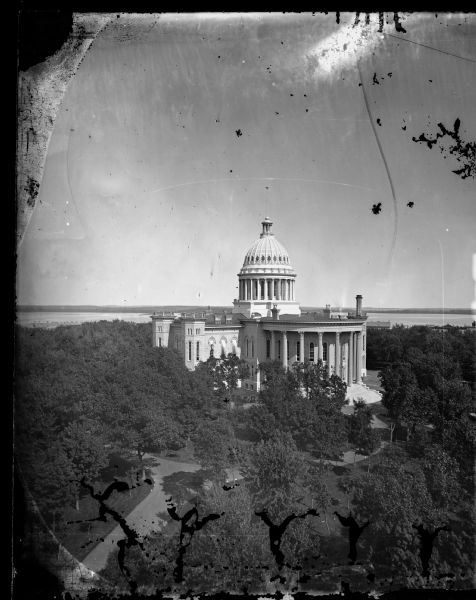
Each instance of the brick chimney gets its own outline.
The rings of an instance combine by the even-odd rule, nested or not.
[[[356,316],[358,317],[362,316],[362,294],[361,296],[360,294],[356,296]]]

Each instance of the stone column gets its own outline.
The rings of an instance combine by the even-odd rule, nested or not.
[[[322,332],[318,332],[318,360],[323,360],[323,334]]]
[[[330,358],[331,356],[331,352],[330,343],[328,343],[327,350],[327,369],[329,377],[332,375],[331,366],[331,362]]]
[[[353,332],[350,332],[349,336],[349,340],[348,349],[349,347],[348,356],[348,374],[347,383],[349,386],[352,385],[353,381],[353,372],[354,366],[353,361],[354,357],[353,352]]]
[[[300,362],[302,363],[304,362],[305,348],[304,341],[305,335],[304,337],[304,332],[300,332]]]
[[[282,331],[282,342],[283,346],[282,351],[282,355],[283,365],[286,370],[288,365],[287,346],[287,333],[286,331]]]
[[[336,375],[340,377],[341,375],[341,354],[340,337],[340,333],[336,331],[335,353],[335,371]]]
[[[357,332],[356,355],[357,368],[356,379],[357,383],[361,383],[362,381],[361,375],[362,365],[362,332],[360,331],[358,332]]]
[[[273,329],[271,332],[271,339],[270,358],[271,360],[275,360],[275,333]]]

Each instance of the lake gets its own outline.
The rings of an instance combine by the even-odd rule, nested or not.
[[[117,319],[139,323],[150,322],[150,313],[100,312],[47,312],[37,311],[27,312],[17,312],[17,320],[18,324],[29,327],[44,327],[51,328],[59,325],[70,324],[78,324],[83,322],[104,320],[112,321]],[[391,325],[402,324],[406,326],[419,325],[438,325],[471,326],[472,322],[476,319],[476,315],[466,314],[404,313],[380,313],[368,312],[368,321],[390,321]]]

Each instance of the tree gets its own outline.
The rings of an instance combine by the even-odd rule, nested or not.
[[[308,469],[307,464],[302,457],[290,433],[286,432],[279,432],[271,439],[258,443],[250,450],[247,463],[245,467],[245,471],[250,483],[254,499],[255,506],[259,509],[266,507],[272,516],[277,518],[284,515],[291,509],[295,508],[303,498],[305,491],[303,485]]]
[[[107,465],[109,460],[109,454],[105,448],[105,444],[106,438],[99,424],[89,420],[83,420],[78,422],[70,424],[64,431],[61,438],[61,442],[65,455],[71,466],[70,470],[73,474],[76,483],[75,487],[76,491],[76,509],[79,510],[79,501],[80,479],[85,478],[88,480],[94,480],[98,475],[101,469]]]
[[[354,411],[349,417],[349,441],[354,445],[357,452],[362,454],[369,455],[375,450],[378,441],[371,426],[373,417],[371,408],[366,404],[364,400],[360,399],[354,402]]]
[[[451,471],[454,466],[448,458],[442,455],[432,456],[429,452],[423,461],[409,461],[405,452],[393,446],[382,452],[380,463],[367,475],[354,480],[354,491],[353,506],[359,521],[370,520],[375,534],[371,543],[377,563],[376,568],[383,577],[385,573],[400,573],[403,583],[408,584],[419,580],[421,569],[419,554],[419,544],[415,531],[414,525],[422,524],[426,529],[434,529],[450,523],[450,532],[444,533],[439,551],[434,553],[434,565],[438,571],[447,569],[458,571],[461,566],[457,561],[464,560],[464,552],[469,552],[461,547],[458,538],[465,540],[466,536],[458,525],[453,522],[448,507],[461,493],[459,486]],[[443,477],[447,483],[443,486],[439,485],[437,479]],[[464,570],[470,569],[470,563],[465,563]]]
[[[212,385],[216,397],[222,401],[229,402],[233,399],[234,393],[238,386],[239,381],[249,376],[249,367],[246,361],[231,353],[227,356],[223,356],[219,358],[211,357],[204,363],[200,363],[197,369],[206,372]]]
[[[296,363],[290,370],[285,370],[279,363],[271,362],[262,364],[263,385],[260,391],[260,400],[274,418],[279,430],[291,433],[298,448],[311,451],[321,458],[330,458],[340,455],[345,443],[345,426],[344,417],[341,410],[345,403],[345,395],[346,385],[336,376],[328,377],[320,362],[316,365],[309,363]]]
[[[218,419],[214,421],[203,422],[198,428],[192,439],[194,444],[194,452],[195,456],[199,461],[203,468],[212,470],[216,478],[220,481],[224,479],[226,468],[231,466],[236,461],[237,444],[233,429],[229,423],[223,419]]]

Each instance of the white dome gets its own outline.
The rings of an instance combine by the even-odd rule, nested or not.
[[[263,227],[263,231],[260,236],[251,246],[246,253],[240,274],[248,274],[252,272],[262,273],[267,272],[283,273],[291,275],[295,273],[291,265],[288,253],[282,244],[275,238],[274,234],[270,231],[272,223],[267,216],[262,223]]]

